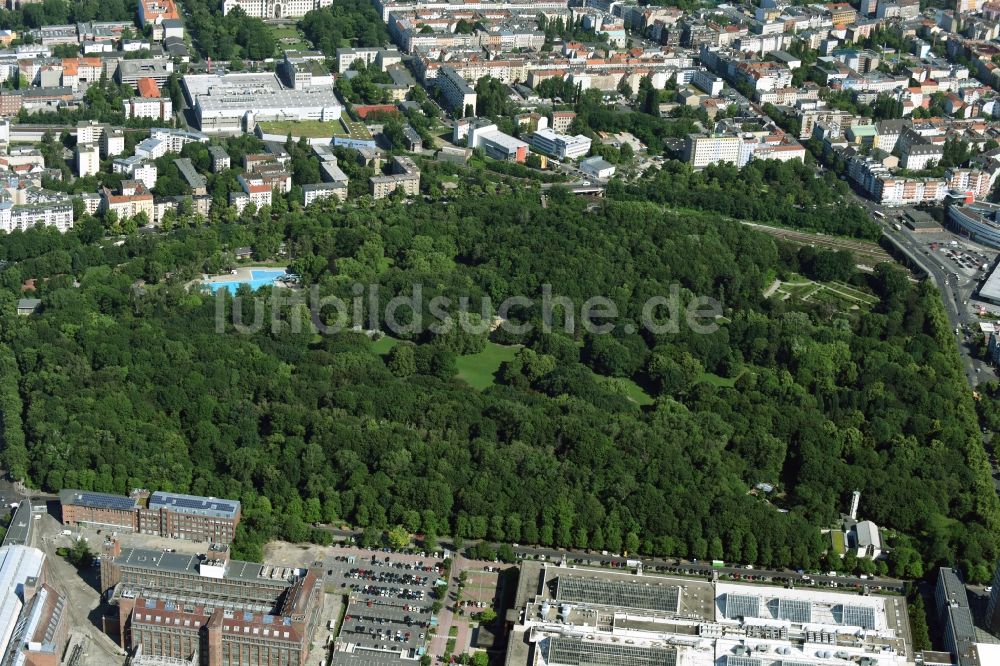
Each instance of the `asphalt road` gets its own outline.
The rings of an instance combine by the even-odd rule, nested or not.
[[[855,576],[833,576],[818,574],[806,574],[808,579],[794,570],[749,569],[735,566],[714,567],[708,562],[696,562],[673,558],[638,558],[646,568],[654,568],[666,572],[709,577],[715,572],[719,574],[762,577],[775,582],[784,582],[799,586],[812,584],[823,586],[835,583],[840,587],[872,585],[891,592],[904,593],[906,581],[884,577],[861,579]],[[569,564],[580,563],[625,569],[633,558],[583,551],[517,545],[512,548],[519,559],[541,559],[558,562],[565,556]],[[342,540],[360,536],[360,532],[356,532],[323,526],[318,526]],[[441,547],[455,550],[454,545],[445,539],[439,542]],[[479,543],[473,540],[464,542],[463,548]],[[500,544],[490,543],[495,550]]]
[[[851,195],[869,214],[881,226],[883,234],[888,240],[905,251],[915,265],[921,269],[935,284],[942,296],[942,301],[951,329],[960,328],[960,335],[955,336],[962,363],[964,373],[971,388],[975,389],[981,380],[985,380],[991,373],[988,365],[973,357],[971,346],[964,341],[964,332],[966,327],[975,327],[979,321],[970,316],[968,307],[964,304],[975,290],[975,281],[965,276],[959,275],[952,269],[947,267],[939,257],[926,255],[923,241],[919,240],[907,231],[895,231],[890,220],[899,210],[885,208],[869,200],[860,197],[852,191]],[[886,215],[886,219],[880,220],[873,214],[878,211]]]
[[[973,323],[963,302],[967,297],[955,273],[944,269],[936,259],[923,254],[924,250],[921,243],[905,232],[900,232],[892,235],[886,234],[895,243],[906,250],[912,261],[924,271],[934,282],[942,296],[942,300],[950,325],[953,329],[957,327],[963,330]],[[961,336],[956,336],[956,343],[962,358],[963,369],[972,388],[979,384],[976,369],[977,361],[972,358],[970,348],[962,342]]]

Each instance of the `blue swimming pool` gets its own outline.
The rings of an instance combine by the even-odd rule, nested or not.
[[[229,290],[231,294],[235,294],[239,286],[247,283],[254,292],[261,287],[272,284],[277,280],[285,276],[286,272],[280,269],[256,269],[250,271],[251,275],[251,279],[235,279],[231,280],[206,283],[206,287],[214,293],[218,289],[223,287]]]

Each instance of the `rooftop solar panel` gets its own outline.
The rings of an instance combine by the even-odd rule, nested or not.
[[[153,509],[168,509],[176,512],[217,517],[234,518],[240,507],[240,501],[196,496],[157,491],[152,494],[149,501],[149,507]]]
[[[864,606],[846,605],[839,606],[840,613],[839,614],[841,623],[845,625],[861,627],[870,630],[875,629],[875,613],[873,608]],[[835,610],[835,618],[837,617],[836,608]]]
[[[559,576],[557,584],[556,600],[561,602],[616,606],[620,608],[630,608],[657,611],[667,613],[680,613],[680,588],[674,585],[653,584],[637,581],[623,581],[594,578],[582,578],[567,576]]]
[[[779,619],[801,624],[811,622],[812,610],[812,606],[811,602],[803,600],[783,599],[779,599],[777,617]]]
[[[71,491],[71,492],[60,495],[61,501],[66,504],[95,508],[128,511],[134,509],[137,503],[135,499],[124,496],[88,491]]]
[[[760,600],[758,596],[750,595],[727,593],[725,599],[725,616],[727,619],[748,618],[755,618],[760,617]]]
[[[725,666],[762,666],[762,663],[760,659],[750,657],[729,655],[726,659]]]
[[[592,642],[562,637],[549,638],[548,655],[548,663],[552,666],[677,666],[677,651],[670,647],[652,647]]]

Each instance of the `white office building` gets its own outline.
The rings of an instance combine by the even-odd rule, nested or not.
[[[550,129],[541,129],[534,133],[532,137],[531,145],[534,150],[559,159],[574,159],[585,156],[591,149],[591,139],[583,135],[574,136],[559,134]]]
[[[528,143],[499,131],[496,125],[485,120],[467,119],[456,123],[453,129],[453,140],[458,141],[465,137],[467,145],[471,149],[482,148],[488,157],[501,161],[524,163],[528,152]]]

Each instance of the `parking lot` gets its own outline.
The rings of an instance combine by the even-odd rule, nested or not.
[[[362,651],[355,654],[372,656],[371,650],[389,655],[413,657],[418,654],[427,641],[428,630],[432,625],[432,606],[434,599],[431,593],[441,574],[439,561],[431,559],[368,551],[364,554],[339,554],[327,561],[327,586],[333,593],[347,596],[349,601],[337,640],[338,658],[342,660],[345,652]]]
[[[964,240],[936,240],[925,242],[926,248],[925,253],[933,257],[941,265],[944,270],[955,273],[966,278],[977,279],[984,277],[995,258],[995,252]]]
[[[497,586],[500,567],[485,565],[482,570],[466,569],[466,579],[458,609],[466,615],[472,615],[497,605]]]

